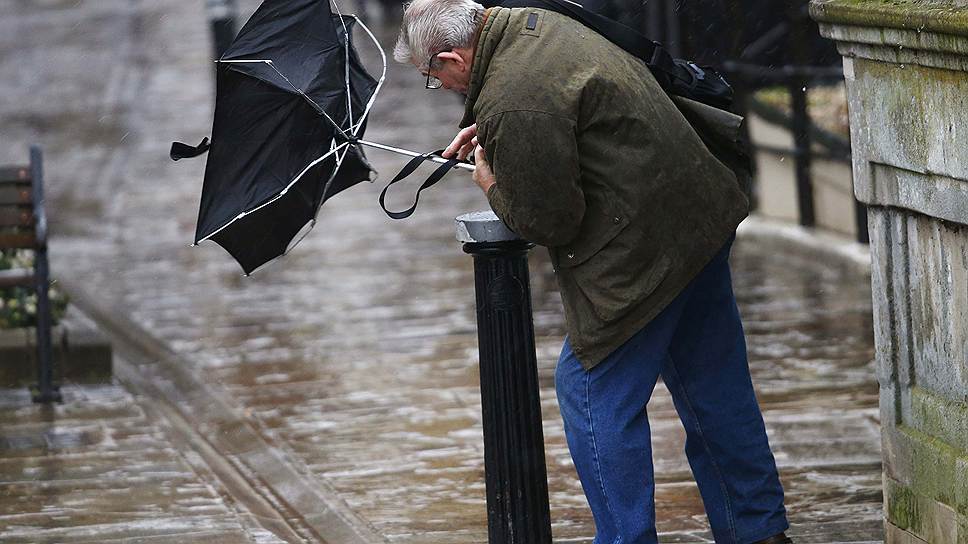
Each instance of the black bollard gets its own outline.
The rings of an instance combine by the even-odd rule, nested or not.
[[[540,402],[538,386],[527,255],[533,244],[517,237],[491,212],[478,212],[457,217],[458,240],[464,243],[464,251],[474,257],[479,346],[489,544],[551,544],[550,516]]]
[[[235,0],[206,0],[206,6],[212,34],[215,60],[220,59],[225,52],[230,46],[236,35],[236,10]]]

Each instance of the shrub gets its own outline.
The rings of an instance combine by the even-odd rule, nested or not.
[[[37,326],[37,295],[33,289],[18,287],[12,288],[0,288],[0,329]],[[33,269],[33,252],[24,250],[0,250],[0,270],[19,268]],[[52,325],[56,325],[64,315],[69,302],[67,296],[53,285],[49,291],[52,319]]]

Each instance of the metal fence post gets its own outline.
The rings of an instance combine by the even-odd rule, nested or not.
[[[527,255],[533,244],[517,237],[491,212],[476,212],[457,217],[457,238],[464,243],[463,250],[474,257],[479,346],[489,544],[551,544],[550,514],[534,338]]]
[[[800,225],[807,227],[812,227],[816,224],[814,198],[811,172],[812,160],[811,153],[810,122],[808,110],[808,90],[803,80],[793,80],[789,87],[792,110],[792,129],[795,146],[795,169]]]
[[[816,222],[814,193],[812,182],[812,144],[808,100],[808,78],[795,77],[792,73],[787,85],[790,95],[792,115],[792,131],[795,149],[795,168],[800,224],[806,227],[814,227]],[[790,23],[790,55],[795,64],[801,66],[810,65],[811,53],[805,45],[812,33],[809,17],[805,16],[802,6],[791,4],[787,9],[787,16]]]
[[[37,244],[34,251],[35,265],[35,288],[37,296],[36,322],[38,381],[33,390],[32,400],[41,403],[62,402],[62,397],[59,387],[54,381],[53,352],[51,338],[52,319],[49,295],[49,270],[47,240],[47,225],[44,194],[42,152],[39,146],[35,145],[30,147],[30,161]]]

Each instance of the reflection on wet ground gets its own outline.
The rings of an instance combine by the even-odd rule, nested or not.
[[[114,305],[192,361],[209,384],[216,384],[284,455],[331,484],[347,504],[392,543],[486,542],[476,331],[471,262],[454,240],[453,216],[487,205],[466,174],[456,173],[426,194],[412,219],[394,223],[376,206],[379,184],[362,184],[327,203],[315,230],[287,257],[245,279],[227,254],[212,244],[190,249],[204,161],[168,161],[170,140],[195,141],[210,131],[212,79],[203,3],[191,0],[6,3],[0,29],[0,73],[17,74],[5,84],[0,119],[8,121],[0,163],[18,162],[28,141],[46,144],[55,274],[76,274],[103,302]],[[748,335],[752,369],[787,492],[789,513],[800,543],[881,541],[879,441],[868,280],[799,256],[792,249],[759,246],[744,239],[735,248],[735,284]],[[533,294],[555,542],[588,542],[595,530],[568,456],[553,391],[553,368],[563,332],[558,298],[546,255],[539,249],[532,256]],[[6,491],[0,497],[0,535],[14,535],[20,526],[95,526],[105,511],[116,519],[139,519],[138,508],[163,511],[172,524],[192,522],[157,487],[134,485],[117,494],[89,492],[78,479],[76,515],[57,517],[47,513],[64,503],[25,492],[20,479],[42,490],[46,470],[22,468],[8,446],[3,461]],[[462,109],[459,99],[442,91],[425,91],[418,73],[391,65],[386,89],[373,112],[367,139],[422,150],[436,149],[449,141]],[[711,542],[700,501],[682,452],[683,436],[667,393],[660,386],[652,405],[660,528],[665,542]],[[170,450],[137,459],[163,468],[112,466],[105,458],[90,463],[119,488],[157,472],[185,470]],[[90,425],[66,423],[64,441],[96,440],[114,420],[105,414]],[[368,150],[385,181],[406,159]],[[207,489],[196,498],[216,520],[230,509]],[[119,413],[135,410],[123,388],[114,388]],[[405,189],[391,195],[390,209],[409,203]],[[392,45],[392,29],[377,30],[386,48]],[[21,439],[4,424],[4,445]],[[39,462],[59,466],[60,455]],[[365,59],[375,56],[360,43]],[[182,527],[166,534],[190,534]]]

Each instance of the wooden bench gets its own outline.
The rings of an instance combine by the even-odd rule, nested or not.
[[[61,395],[53,380],[53,369],[51,335],[52,320],[49,296],[49,267],[47,253],[47,227],[44,205],[42,178],[42,152],[38,146],[31,146],[30,151],[30,164],[26,166],[0,167],[0,250],[15,249],[25,249],[34,251],[34,268],[28,269],[0,270],[0,288],[23,287],[33,289],[37,294],[37,343],[38,383],[32,388],[34,402],[61,402]]]

